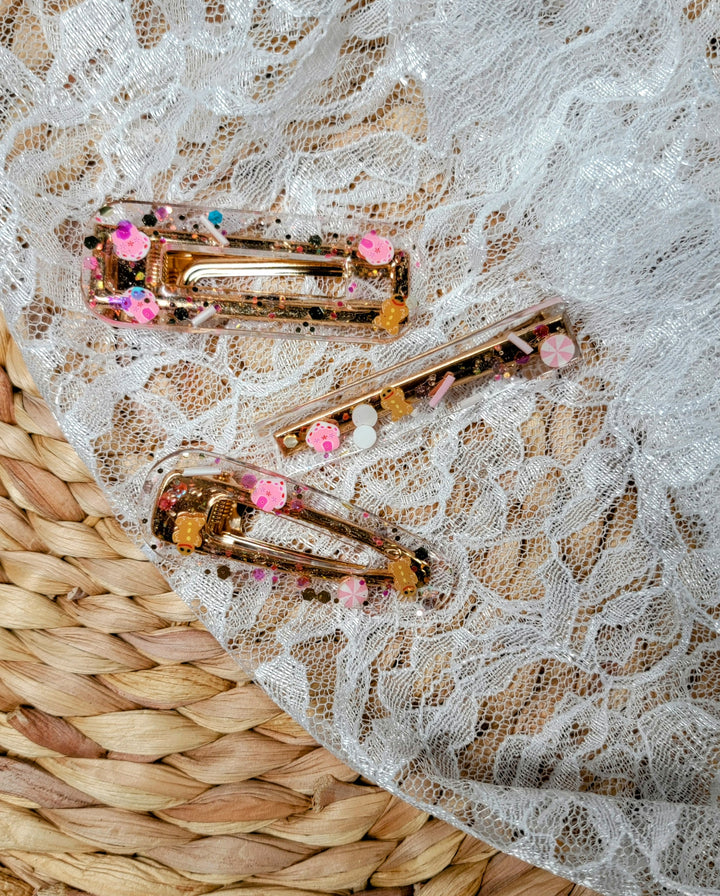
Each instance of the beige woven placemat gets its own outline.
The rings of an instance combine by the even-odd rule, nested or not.
[[[302,896],[364,892],[385,896],[512,896],[592,896],[592,892],[502,853],[409,806],[361,778],[319,745],[246,677],[126,537],[89,474],[65,440],[33,384],[17,347],[0,321],[0,811],[0,893],[11,896],[89,894],[96,896],[185,896],[221,892],[230,896]]]

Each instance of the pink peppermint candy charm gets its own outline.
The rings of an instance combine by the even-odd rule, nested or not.
[[[341,581],[338,587],[337,597],[339,602],[345,607],[349,609],[353,609],[361,606],[366,602],[368,595],[368,587],[365,579],[354,576],[348,576]]]
[[[557,333],[546,338],[541,344],[539,349],[541,358],[545,365],[552,368],[559,368],[563,367],[569,363],[575,355],[576,351],[574,342],[566,335],[561,333]]]
[[[129,221],[121,221],[112,235],[112,240],[117,257],[124,260],[139,261],[148,254],[151,243],[150,238]]]
[[[313,449],[319,453],[324,454],[330,453],[338,448],[340,444],[340,429],[336,424],[330,421],[317,421],[309,427],[306,435],[305,440]]]
[[[392,259],[394,254],[392,245],[389,240],[378,236],[376,232],[373,230],[363,236],[359,244],[357,252],[362,257],[372,264],[388,264]]]
[[[276,477],[257,480],[253,488],[250,497],[253,504],[263,511],[270,512],[282,508],[285,504],[287,499],[286,484],[283,478]]]

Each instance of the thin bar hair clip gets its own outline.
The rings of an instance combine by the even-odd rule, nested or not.
[[[343,219],[312,219],[165,203],[146,203],[126,200],[105,205],[92,220],[92,232],[86,236],[81,283],[88,306],[105,321],[119,327],[163,328],[195,332],[234,333],[295,338],[321,338],[358,342],[388,341],[397,338],[408,323],[409,255],[390,241],[391,226]]]
[[[401,434],[432,423],[437,417],[452,414],[477,404],[485,394],[484,388],[493,382],[532,378],[554,372],[576,361],[580,355],[580,348],[567,317],[564,304],[557,299],[550,299],[503,319],[496,323],[329,393],[309,403],[280,412],[259,422],[255,429],[261,437],[273,439],[281,455],[286,457],[307,449],[325,460],[372,447],[381,434]]]
[[[443,595],[450,595],[455,579],[450,567],[424,540],[364,510],[297,481],[239,461],[204,452],[181,451],[157,463],[145,487],[151,498],[148,540],[153,549],[180,562],[198,557],[202,564],[215,557],[219,577],[229,577],[233,569],[259,582],[288,589],[288,575],[303,600],[335,601],[348,608],[370,605],[381,606],[393,592],[401,602],[411,602],[425,609],[436,608]]]

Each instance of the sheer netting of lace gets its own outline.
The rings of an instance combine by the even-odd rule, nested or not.
[[[382,786],[516,855],[610,894],[717,893],[720,888],[720,505],[717,349],[720,197],[720,7],[716,0],[587,3],[552,0],[482,2],[248,0],[22,0],[4,7],[0,36],[2,99],[2,289],[6,313],[30,368],[72,443],[97,476],[126,526],[139,538],[137,504],[146,472],[164,454],[193,443],[264,465],[272,463],[251,424],[275,410],[351,380],[370,363],[377,369],[548,296],[563,296],[585,348],[585,361],[560,377],[500,389],[464,416],[308,473],[305,479],[425,537],[456,564],[459,584],[448,609],[400,627],[395,617],[313,609],[292,593],[273,601],[252,578],[243,589],[181,561],[161,568],[216,636],[317,739]],[[85,312],[78,284],[86,223],[106,197],[123,195],[311,215],[334,210],[391,221],[405,233],[420,270],[411,299],[416,327],[396,343],[371,347],[320,342],[117,331]]]

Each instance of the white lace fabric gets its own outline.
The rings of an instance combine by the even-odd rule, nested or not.
[[[267,466],[273,457],[254,435],[253,423],[282,407],[312,398],[373,368],[378,369],[554,294],[565,299],[584,346],[584,362],[562,376],[495,391],[466,417],[308,473],[307,480],[427,538],[455,563],[460,581],[450,610],[401,627],[393,617],[299,612],[295,595],[263,603],[251,584],[234,594],[226,581],[162,563],[173,585],[280,704],[335,753],[383,786],[526,860],[610,894],[711,894],[720,890],[720,685],[719,681],[720,533],[718,342],[720,90],[720,6],[712,0],[629,2],[400,2],[128,0],[25,2],[7,14],[0,31],[3,306],[29,366],[74,447],[95,473],[130,532],[139,538],[138,503],[147,471],[161,456],[191,443]],[[336,210],[391,221],[405,232],[419,266],[411,297],[416,327],[396,343],[378,347],[114,330],[86,312],[79,292],[80,257],[88,220],[107,197],[124,195],[310,215]]]

